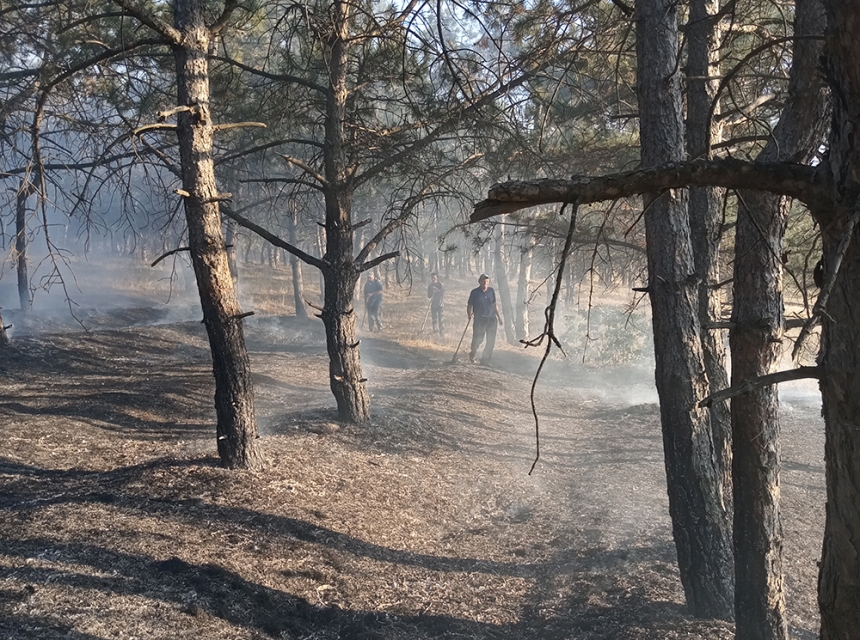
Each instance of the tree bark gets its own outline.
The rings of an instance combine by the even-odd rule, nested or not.
[[[261,457],[256,444],[257,434],[250,369],[239,309],[230,273],[222,230],[213,162],[213,124],[210,109],[207,52],[211,34],[204,22],[205,0],[178,0],[174,10],[174,25],[182,38],[173,48],[177,78],[178,117],[177,132],[180,153],[184,203],[192,259],[213,361],[217,423],[217,445],[222,464],[229,468],[253,469],[261,466]]]
[[[823,396],[823,410],[826,427],[825,453],[827,497],[826,520],[819,580],[819,598],[822,640],[856,638],[860,629],[860,437],[860,317],[860,242],[856,226],[851,232],[849,242],[826,307],[827,316],[823,322],[820,362],[824,369],[820,384]],[[825,271],[833,275],[840,244],[858,207],[860,188],[860,55],[860,0],[828,0],[825,4],[827,12],[826,71],[831,85],[833,117],[825,166],[838,186],[841,201],[835,209],[813,209],[822,230]]]
[[[493,257],[494,268],[495,285],[501,308],[506,339],[509,344],[517,344],[513,321],[514,315],[507,270],[504,260],[503,250],[504,236],[504,227],[500,225],[496,227]]]
[[[721,477],[717,469],[707,411],[697,407],[707,391],[699,323],[697,291],[685,192],[672,189],[659,196],[645,196],[645,224],[656,361],[656,381],[660,404],[670,509],[682,583],[689,608],[695,616],[732,619],[733,571],[728,517],[722,499]],[[636,15],[640,135],[643,168],[683,160],[683,143],[680,80],[677,67],[678,39],[676,5],[670,0],[636,0]]]
[[[325,138],[324,143],[325,175],[324,193],[326,218],[325,229],[326,252],[322,260],[327,264],[323,270],[324,286],[324,307],[321,316],[325,326],[330,364],[330,387],[336,400],[340,420],[353,424],[366,424],[370,418],[370,399],[362,372],[356,330],[356,319],[352,297],[360,275],[360,265],[356,265],[353,257],[352,188],[347,171],[344,143],[344,131],[346,119],[349,5],[338,0],[333,3],[330,13],[333,21],[329,66],[329,86],[326,101]]]
[[[517,340],[527,340],[529,337],[529,309],[528,305],[530,296],[530,287],[535,241],[535,237],[530,234],[526,242],[526,246],[522,248],[520,259],[517,293],[517,306],[514,318]]]
[[[295,314],[297,318],[304,320],[308,317],[307,310],[305,309],[303,279],[302,268],[300,259],[295,254],[290,254],[290,265],[291,269]],[[288,239],[290,244],[295,247],[298,247],[298,235],[297,231],[298,221],[298,213],[294,200],[289,203],[290,211],[287,219],[288,227]]]
[[[733,437],[734,523],[736,637],[743,640],[784,640],[788,638],[782,565],[783,538],[779,504],[780,485],[779,408],[777,388],[773,385],[733,398],[731,409]],[[784,326],[782,252],[789,203],[780,196],[759,191],[740,191],[735,240],[733,326],[730,332],[733,385],[774,372],[779,360]],[[795,40],[788,99],[770,141],[756,159],[764,162],[807,161],[823,138],[826,107],[824,88],[817,69],[822,50],[821,42],[809,39]],[[797,0],[794,31],[796,36],[815,36],[824,32],[824,13],[820,0]]]
[[[19,297],[19,303],[21,311],[26,313],[30,308],[30,296],[27,257],[26,203],[33,191],[32,183],[22,179],[16,198],[16,221],[15,260],[17,275],[17,285]]]
[[[709,384],[709,394],[729,387],[723,329],[707,329],[722,316],[721,292],[714,285],[720,281],[719,248],[721,239],[723,190],[711,187],[694,187],[689,190],[689,213],[692,243],[697,280],[699,319],[705,369]],[[718,18],[719,4],[718,0],[691,0],[687,36],[688,57],[687,66],[687,115],[686,138],[687,151],[690,158],[708,157],[711,145],[720,140],[722,127],[711,117],[713,103],[719,87],[719,52],[722,36]],[[723,498],[728,514],[732,513],[731,450],[731,426],[730,403],[724,402],[712,405],[709,410],[714,448],[723,488]]]

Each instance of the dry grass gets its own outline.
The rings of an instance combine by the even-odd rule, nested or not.
[[[266,469],[257,473],[228,472],[216,466],[211,368],[203,327],[196,321],[151,324],[169,318],[164,308],[143,304],[84,314],[92,321],[90,334],[35,317],[17,330],[13,346],[0,361],[0,638],[285,638],[308,639],[421,638],[729,639],[733,628],[726,622],[693,620],[685,614],[668,521],[657,408],[632,392],[649,386],[648,374],[634,369],[598,372],[554,359],[538,392],[544,454],[534,476],[526,475],[533,458],[533,425],[527,399],[537,354],[501,344],[493,369],[449,362],[463,325],[441,339],[417,332],[426,304],[423,289],[387,292],[383,333],[362,335],[362,361],[373,401],[373,424],[361,429],[337,424],[327,383],[326,351],[319,321],[302,323],[282,314],[290,300],[260,285],[287,284],[287,271],[242,283],[247,306],[259,312],[246,322]],[[783,477],[789,605],[795,638],[812,638],[816,629],[815,572],[823,515],[822,430],[814,405],[788,402],[783,426],[786,467]],[[449,285],[448,323],[465,321],[463,305],[470,281]]]

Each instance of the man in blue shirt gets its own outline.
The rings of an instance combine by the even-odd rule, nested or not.
[[[471,291],[467,306],[467,315],[470,320],[474,319],[470,356],[470,362],[474,363],[477,350],[486,337],[486,341],[481,358],[481,364],[486,365],[490,363],[493,353],[497,329],[497,324],[501,325],[502,321],[496,301],[496,295],[494,289],[489,286],[490,277],[483,273],[478,280],[479,286]]]

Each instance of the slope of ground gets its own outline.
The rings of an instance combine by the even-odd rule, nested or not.
[[[684,609],[668,518],[658,413],[647,369],[599,370],[554,359],[537,390],[542,455],[533,474],[534,426],[528,399],[537,354],[502,345],[491,369],[451,360],[463,325],[436,339],[415,335],[424,312],[423,298],[398,310],[396,296],[389,296],[386,332],[362,335],[362,358],[372,398],[373,423],[365,429],[338,425],[327,383],[327,359],[320,322],[261,314],[246,321],[266,469],[253,473],[220,470],[215,459],[213,384],[205,334],[199,321],[174,322],[161,308],[128,306],[87,316],[89,332],[31,318],[17,332],[12,346],[0,359],[0,638],[227,638],[364,639],[424,638],[731,639],[731,624],[690,619]],[[823,518],[823,430],[814,396],[785,395],[783,430],[783,495],[788,604],[794,638],[811,639],[817,631],[815,581]],[[449,304],[449,323],[462,321],[463,310]]]

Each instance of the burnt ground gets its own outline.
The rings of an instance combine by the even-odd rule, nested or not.
[[[321,323],[262,313],[247,321],[265,469],[257,473],[221,470],[215,454],[212,368],[203,327],[196,320],[170,321],[162,306],[122,306],[106,312],[79,312],[89,331],[73,323],[19,318],[12,346],[0,356],[0,638],[95,638],[498,639],[728,639],[734,634],[732,624],[687,616],[674,559],[664,478],[658,412],[647,368],[600,369],[554,359],[537,390],[542,454],[533,476],[534,428],[528,398],[538,353],[502,346],[491,369],[450,360],[462,327],[442,339],[417,338],[396,327],[420,325],[421,308],[398,311],[391,301],[386,332],[362,336],[362,359],[373,400],[373,424],[363,428],[338,425],[327,383],[327,361]],[[783,394],[782,486],[787,600],[793,637],[807,640],[817,636],[815,586],[824,510],[823,428],[814,394]]]

